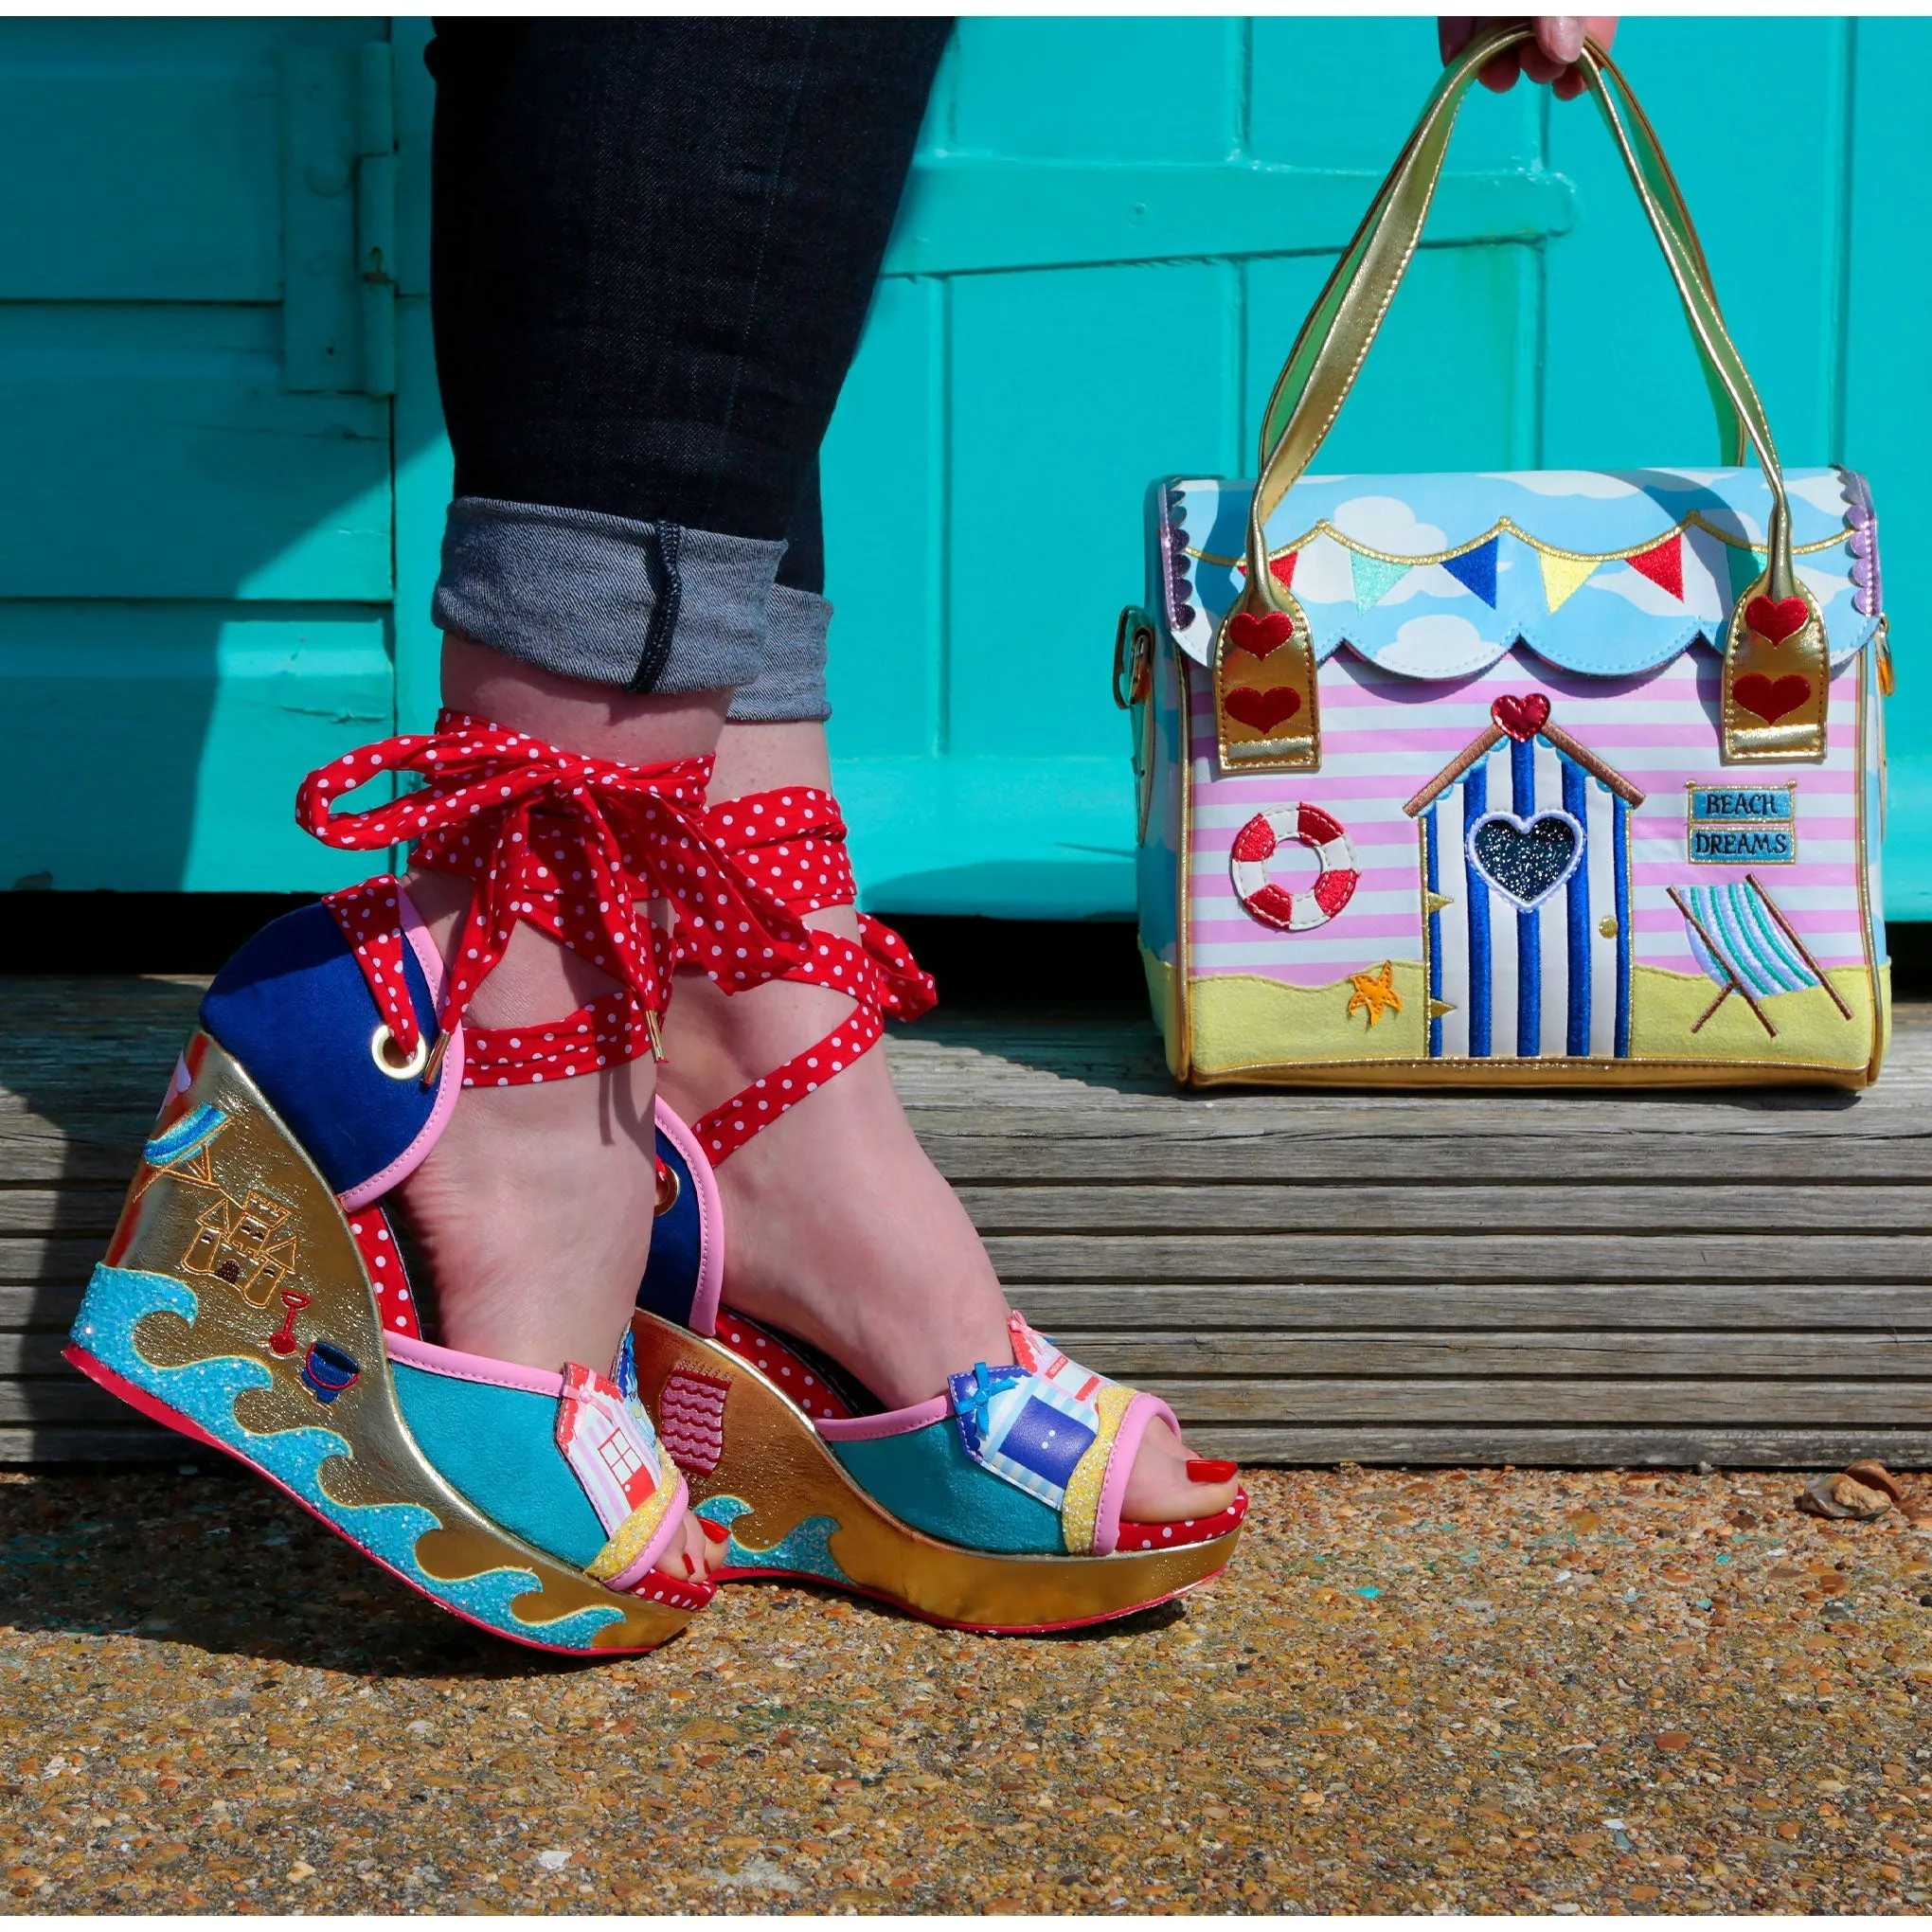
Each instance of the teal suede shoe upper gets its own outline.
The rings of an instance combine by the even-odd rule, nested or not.
[[[580,1567],[587,1567],[604,1547],[607,1534],[575,1474],[556,1443],[558,1401],[548,1396],[427,1372],[398,1361],[391,1363],[400,1407],[412,1433],[434,1467],[478,1510],[536,1547]]]
[[[903,1522],[943,1541],[994,1553],[1064,1555],[1065,1547],[1060,1510],[1003,1481],[995,1481],[965,1453],[957,1422],[949,1417],[916,1430],[879,1439],[828,1441],[826,1445],[858,1484]]]

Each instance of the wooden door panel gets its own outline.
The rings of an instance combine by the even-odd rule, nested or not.
[[[876,823],[853,812],[855,850],[872,904],[970,911],[1034,907],[1122,917],[1134,896],[1120,832],[1130,789],[1126,736],[1105,691],[1114,611],[1141,593],[1139,494],[1154,474],[1199,466],[1251,472],[1258,417],[1283,353],[1440,70],[1429,21],[1270,18],[963,20],[935,98],[868,335],[833,429],[827,470],[836,761],[847,789],[895,802]],[[1932,245],[1915,211],[1932,165],[1924,22],[1796,18],[1628,20],[1618,47],[1681,174],[1732,324],[1792,464],[1843,459],[1871,474],[1887,529],[1887,596],[1903,658],[1886,895],[1894,914],[1932,918],[1932,705],[1914,694],[1910,613],[1932,590],[1915,543],[1932,405],[1923,345],[1932,296]],[[1342,471],[1710,462],[1710,409],[1668,277],[1596,113],[1522,86],[1468,98],[1423,248],[1316,467]],[[1756,137],[1755,103],[1773,100],[1780,138]]]
[[[382,315],[360,277],[359,227],[382,213],[354,174],[366,114],[378,131],[388,25],[380,20],[54,20],[0,22],[0,167],[14,184],[0,262],[0,687],[24,728],[16,807],[0,824],[0,887],[277,890],[341,884],[368,869],[367,860],[327,852],[293,826],[293,792],[303,772],[393,726],[391,406],[369,389]]]
[[[1831,416],[1838,316],[1847,22],[1798,18],[1761,21],[1685,19],[1664,24],[1631,23],[1618,52],[1662,140],[1706,247],[1726,317],[1765,403],[1783,461],[1798,467],[1834,459]],[[1550,462],[1559,466],[1609,467],[1719,461],[1708,396],[1669,274],[1608,136],[1594,113],[1550,114],[1550,164],[1576,182],[1583,220],[1548,248],[1547,386]],[[1741,103],[1776,97],[1779,125],[1802,131],[1801,138],[1742,141],[1734,116],[1710,113],[1712,75],[1722,73],[1726,96]]]
[[[289,394],[280,389],[276,308],[38,303],[0,308],[0,478],[31,479],[31,488],[4,484],[8,513],[0,521],[0,584],[9,598],[336,598],[385,601],[391,593],[388,404],[367,396]]]
[[[1236,277],[1230,265],[1184,263],[964,277],[953,287],[951,594],[947,747],[952,757],[1114,755],[1119,729],[1106,688],[1108,666],[1091,640],[1109,638],[1120,583],[1139,581],[1145,482],[1163,468],[1217,470],[1233,461]],[[1120,793],[1113,841],[1124,852],[1132,842],[1131,794]]]
[[[145,604],[79,600],[0,602],[0,677],[14,729],[9,790],[15,808],[0,816],[0,889],[243,890],[325,889],[352,882],[371,869],[367,856],[331,851],[295,827],[293,796],[304,772],[389,729],[393,686],[386,609],[172,600]]]

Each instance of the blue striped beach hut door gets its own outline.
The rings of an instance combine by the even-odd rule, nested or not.
[[[1631,988],[1630,805],[1601,778],[1539,736],[1525,742],[1508,739],[1476,761],[1422,814],[1432,1058],[1629,1057]],[[1547,897],[1543,890],[1574,852],[1576,828],[1581,830],[1582,856]],[[1496,834],[1481,850],[1471,848],[1486,825]]]

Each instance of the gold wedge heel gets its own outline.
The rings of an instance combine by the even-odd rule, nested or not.
[[[712,1593],[651,1580],[678,1602],[617,1592],[508,1531],[470,1504],[428,1461],[403,1417],[385,1347],[379,1299],[346,1217],[321,1175],[241,1066],[205,1033],[196,1035],[183,1060],[188,1081],[146,1147],[106,1260],[97,1270],[74,1324],[67,1360],[149,1416],[254,1467],[385,1568],[454,1614],[518,1642],[574,1655],[649,1651],[676,1634]]]

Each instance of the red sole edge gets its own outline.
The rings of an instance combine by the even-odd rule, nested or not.
[[[536,1638],[511,1635],[438,1598],[385,1559],[364,1547],[287,1483],[200,1427],[196,1422],[131,1383],[75,1343],[65,1345],[62,1356],[76,1369],[154,1422],[235,1460],[289,1497],[326,1529],[438,1610],[456,1618],[491,1637],[527,1648],[571,1657],[617,1657],[649,1654],[662,1645],[640,1645],[592,1650],[546,1643]]]

